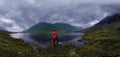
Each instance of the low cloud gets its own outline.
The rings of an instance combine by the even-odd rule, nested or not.
[[[4,18],[0,18],[1,22],[0,20],[0,25],[1,27],[5,27],[6,29],[6,30],[14,32],[20,31],[24,31],[23,30],[20,26],[16,24],[17,23],[9,19]]]

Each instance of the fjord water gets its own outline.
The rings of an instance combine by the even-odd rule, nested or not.
[[[21,39],[28,43],[35,45],[38,45],[42,47],[48,47],[52,41],[51,36],[51,34],[49,33],[41,33],[37,34],[23,33],[13,33],[15,34],[10,34],[10,35],[12,38]],[[67,43],[71,43],[77,48],[84,46],[84,42],[79,42],[78,39],[80,39],[83,35],[83,33],[59,33],[59,44],[62,44],[63,45]]]

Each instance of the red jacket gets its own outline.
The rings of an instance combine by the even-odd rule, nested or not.
[[[52,34],[52,39],[57,39],[58,37],[58,32],[57,31],[53,31]]]

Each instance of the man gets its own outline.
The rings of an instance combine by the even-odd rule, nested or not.
[[[58,45],[58,31],[57,33],[56,28],[54,28],[52,34],[52,41],[54,46],[57,42]]]

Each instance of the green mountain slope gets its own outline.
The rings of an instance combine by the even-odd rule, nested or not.
[[[84,37],[81,39],[85,40],[90,41],[90,45],[89,46],[93,47],[98,50],[99,50],[99,56],[105,56],[103,57],[107,56],[111,56],[111,57],[115,56],[120,55],[120,14],[116,14],[112,16],[108,16],[110,17],[108,18],[103,19],[100,23],[96,24],[95,26],[91,28],[87,31],[85,33]]]
[[[52,32],[53,28],[55,27],[56,28],[58,32],[72,32],[77,31],[78,28],[74,26],[68,24],[62,23],[57,23],[53,24],[47,23],[41,23],[37,24],[33,26],[24,32],[37,33],[47,33],[45,32],[49,33],[47,32]]]

